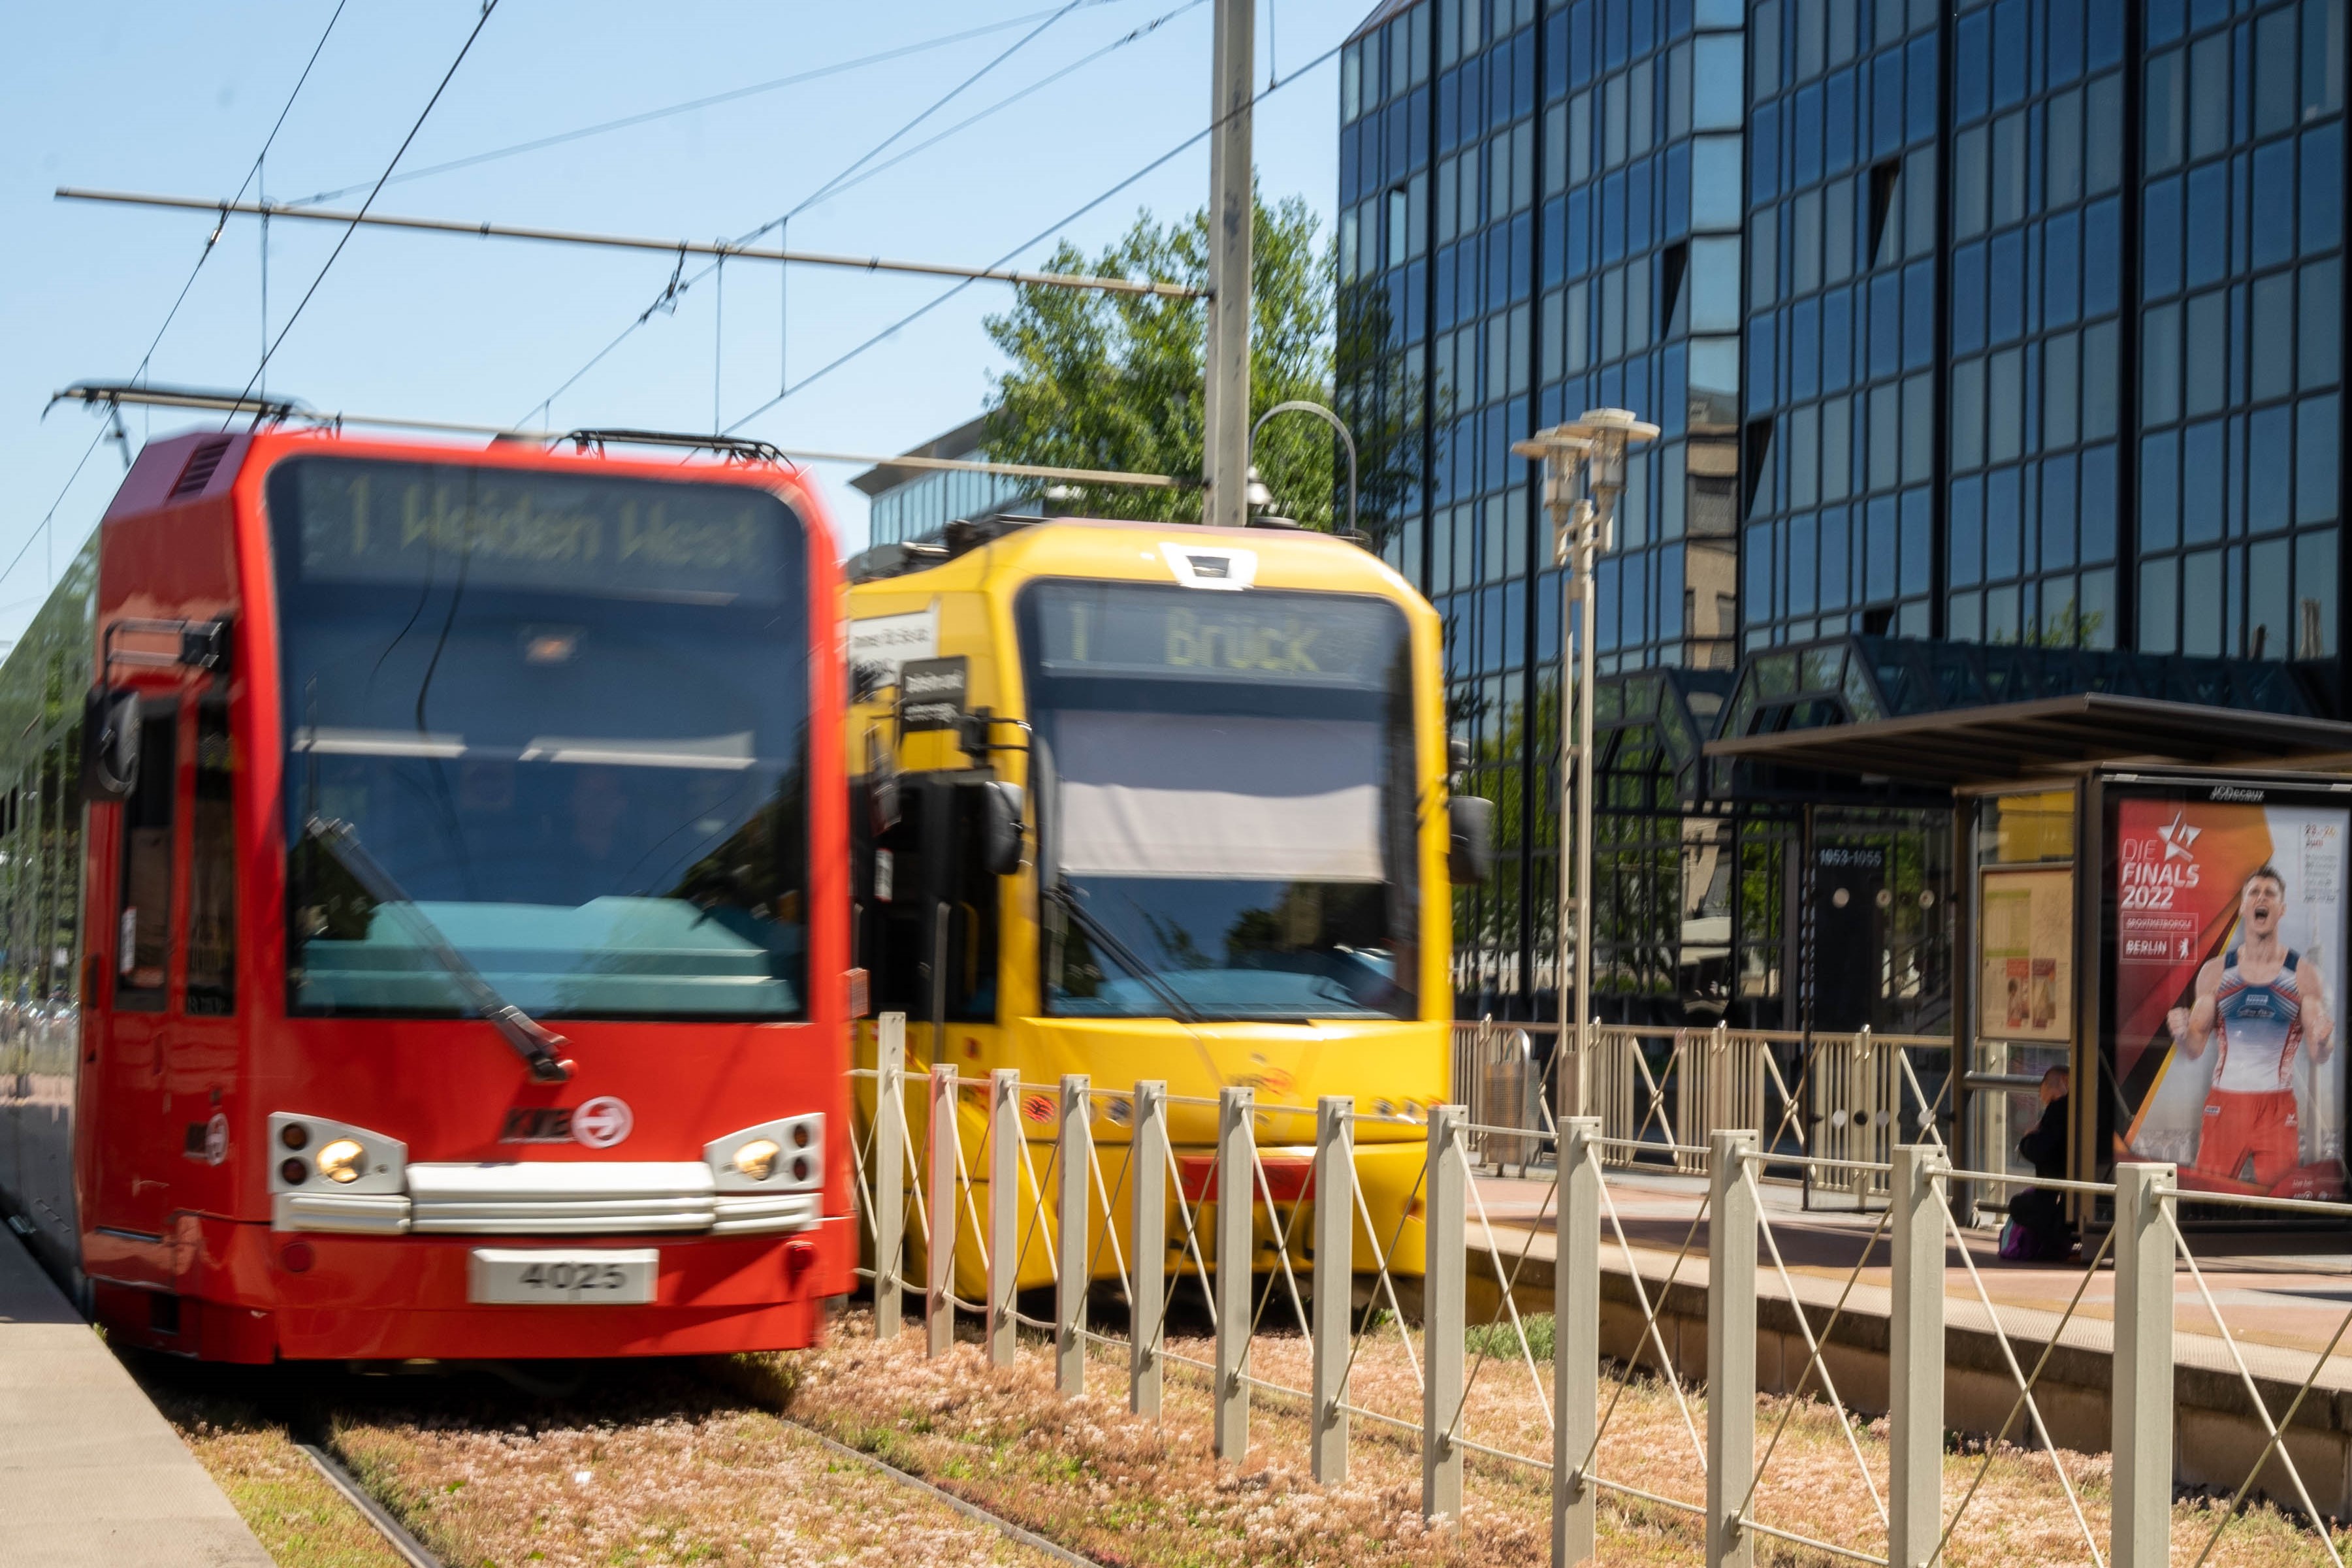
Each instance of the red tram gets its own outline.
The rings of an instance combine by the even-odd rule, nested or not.
[[[96,533],[0,670],[0,1190],[13,1225],[124,1342],[213,1359],[491,1359],[718,1353],[810,1343],[855,1262],[845,1092],[847,981],[839,590],[829,520],[800,475],[770,462],[629,458],[498,441],[481,449],[266,430],[162,439],[144,449]]]

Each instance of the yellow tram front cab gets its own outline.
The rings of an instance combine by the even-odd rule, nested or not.
[[[951,525],[939,539],[872,550],[852,562],[851,819],[858,962],[870,973],[874,1010],[905,1013],[911,1176],[928,1139],[922,1072],[948,1062],[966,1080],[959,1117],[967,1172],[985,1187],[983,1081],[993,1069],[1016,1069],[1034,1169],[1045,1171],[1061,1076],[1086,1073],[1118,1249],[1090,1249],[1102,1281],[1129,1255],[1128,1127],[1135,1082],[1166,1082],[1174,1171],[1147,1173],[1169,1189],[1170,1272],[1192,1267],[1176,1192],[1213,1207],[1213,1102],[1222,1087],[1248,1086],[1269,1185],[1286,1224],[1304,1192],[1318,1096],[1352,1095],[1366,1218],[1357,1223],[1356,1270],[1423,1271],[1419,1197],[1427,1107],[1449,1098],[1450,881],[1484,862],[1485,803],[1450,795],[1437,615],[1404,580],[1367,550],[1318,532],[1085,520],[1000,518]],[[1050,1226],[1024,1167],[1021,1285],[1050,1282]],[[977,1300],[984,1272],[967,1210],[956,1260],[957,1295]],[[1258,1268],[1276,1268],[1270,1217],[1260,1215]],[[860,1023],[859,1064],[875,1064],[877,1024]],[[869,1077],[858,1085],[868,1127],[876,1092]]]

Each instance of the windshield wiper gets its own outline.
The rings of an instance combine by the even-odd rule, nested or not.
[[[1171,988],[1153,967],[1139,957],[1084,906],[1066,880],[1055,882],[1049,894],[1093,941],[1165,1003],[1171,1015],[1185,1022],[1197,1024],[1206,1021],[1204,1015]]]
[[[311,815],[305,823],[304,837],[320,842],[380,906],[386,909],[458,987],[479,1016],[490,1023],[527,1065],[534,1082],[561,1083],[572,1078],[573,1063],[558,1053],[569,1041],[550,1030],[504,998],[451,943],[392,876],[369,853],[348,821]]]

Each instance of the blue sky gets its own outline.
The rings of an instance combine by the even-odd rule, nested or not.
[[[71,381],[128,378],[194,268],[213,217],[55,202],[58,184],[223,197],[246,178],[335,2],[7,6],[8,48],[0,54],[0,460],[15,476],[0,504],[0,566],[34,540],[0,585],[0,639],[16,635],[119,485],[123,462],[110,443],[88,456],[95,416],[44,401]],[[1058,10],[1058,0],[919,0],[856,5],[502,0],[400,165],[412,170],[997,24],[983,35],[642,125],[384,187],[377,210],[707,240],[738,235],[798,204]],[[793,218],[793,247],[987,264],[1202,128],[1208,117],[1211,7],[1201,0],[1083,0],[883,154],[887,159],[1158,19],[1158,28]],[[664,290],[669,257],[360,230],[270,361],[268,386],[321,409],[498,423],[524,421]],[[790,277],[788,334],[773,265],[738,263],[686,293],[554,401],[552,423],[710,428],[714,395],[730,423],[776,394],[781,369],[800,379],[941,291],[938,281],[799,268]],[[349,0],[267,159],[266,191],[281,201],[373,181],[415,120],[479,13],[476,0]],[[803,448],[879,454],[903,449],[978,413],[997,362],[981,319],[1009,300],[1003,287],[979,283],[746,425],[742,433]],[[157,382],[242,387],[261,354],[264,277],[258,224],[232,221],[191,287],[149,371]],[[1328,227],[1336,189],[1336,66],[1326,62],[1259,106],[1255,157],[1267,195],[1304,194]],[[1370,0],[1259,0],[1256,79],[1296,70],[1339,42]],[[1202,204],[1208,177],[1203,143],[1062,231],[1089,251],[1114,239],[1144,206],[1168,216]],[[280,330],[342,231],[279,222],[268,233],[268,329]],[[849,549],[864,540],[864,504],[843,466],[820,469]],[[131,417],[132,444],[190,422]]]

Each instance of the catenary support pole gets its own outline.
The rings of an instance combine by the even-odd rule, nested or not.
[[[2176,1167],[2167,1165],[2118,1163],[2116,1166],[2114,1346],[2112,1397],[2113,1504],[2110,1562],[2112,1568],[2164,1568],[2169,1562],[2173,1470],[2175,1251],[2163,1208],[2175,1193]]]
[[[1735,1515],[1754,1475],[1755,1406],[1757,1373],[1757,1208],[1741,1167],[1758,1138],[1753,1131],[1715,1131],[1709,1136],[1710,1219],[1708,1227],[1706,1512],[1705,1521],[1705,1561],[1708,1568],[1750,1568],[1753,1559],[1752,1539]]]
[[[1460,1105],[1433,1105],[1429,1112],[1425,1181],[1423,1315],[1425,1367],[1423,1422],[1423,1511],[1425,1521],[1459,1515],[1462,1504],[1463,1453],[1454,1429],[1463,1407],[1465,1340],[1466,1190],[1467,1162],[1458,1145],[1467,1111]]]
[[[1087,1255],[1092,1170],[1091,1109],[1088,1076],[1065,1073],[1061,1081],[1057,1155],[1057,1209],[1055,1239],[1056,1267],[1055,1361],[1057,1391],[1066,1398],[1084,1395],[1087,1291],[1089,1286]]]
[[[1889,1568],[1927,1568],[1941,1534],[1945,1372],[1944,1211],[1934,1185],[1946,1166],[1943,1150],[1932,1145],[1896,1145],[1893,1151],[1891,1181],[1892,1294],[1889,1354]]]
[[[873,1144],[875,1153],[873,1237],[876,1338],[885,1342],[900,1333],[903,1302],[905,1174],[905,1013],[887,1011],[877,1019],[877,1086]]]
[[[1160,1416],[1167,1274],[1167,1163],[1166,1082],[1142,1080],[1135,1084],[1129,1163],[1132,1213],[1130,1230],[1132,1259],[1130,1323],[1129,1407],[1132,1413],[1156,1418]]]
[[[929,1103],[929,1221],[926,1310],[927,1355],[943,1355],[954,1343],[954,1309],[951,1297],[956,1244],[956,1180],[958,1159],[958,1080],[953,1064],[940,1063],[931,1067]]]
[[[1252,133],[1255,16],[1257,0],[1213,0],[1213,112],[1208,244],[1210,292],[1205,351],[1204,469],[1207,484],[1203,521],[1212,526],[1242,528],[1247,521],[1246,476],[1250,411],[1254,179]]]
[[[1018,1289],[1021,1140],[1018,1071],[1013,1068],[993,1069],[990,1083],[988,1287],[986,1335],[989,1362],[994,1366],[1013,1365],[1016,1343],[1015,1297]],[[1033,1195],[1041,1207],[1043,1195]]]
[[[1313,1174],[1311,1352],[1313,1359],[1309,1442],[1312,1479],[1325,1486],[1343,1484],[1348,1477],[1349,1427],[1345,1404],[1351,1337],[1354,1225],[1353,1098],[1326,1095],[1319,1100]]]
[[[1599,1117],[1574,1116],[1559,1122],[1559,1222],[1555,1252],[1555,1397],[1552,1491],[1554,1568],[1568,1568],[1594,1560],[1597,1550],[1597,1489],[1583,1479],[1582,1470],[1596,1437],[1599,1382],[1601,1126]]]
[[[1245,1458],[1248,1443],[1248,1354],[1252,1327],[1255,1172],[1252,1120],[1253,1094],[1246,1087],[1225,1087],[1219,1095],[1214,1204],[1214,1258],[1215,1325],[1213,1411],[1214,1453],[1222,1459],[1238,1463]]]

